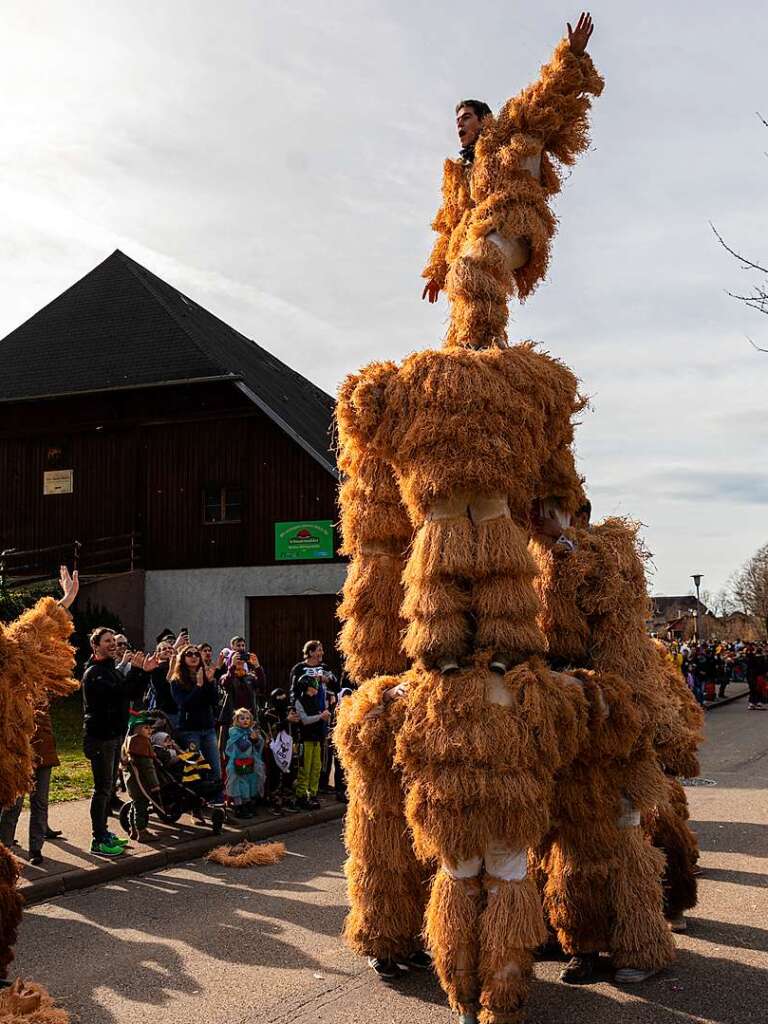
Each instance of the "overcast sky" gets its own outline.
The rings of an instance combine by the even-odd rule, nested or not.
[[[453,104],[464,95],[485,98],[494,108],[534,78],[577,8],[547,0],[526,4],[488,0],[400,0],[164,1],[5,0],[0,31],[2,119],[0,336],[4,335],[119,247],[332,393],[346,373],[373,358],[396,358],[441,341],[447,310],[421,303],[419,274],[431,243],[429,224],[437,202],[443,157],[454,152]],[[751,0],[730,4],[616,0],[591,9],[597,26],[590,48],[607,86],[594,111],[593,149],[579,161],[556,204],[561,223],[550,278],[524,307],[514,309],[510,337],[535,339],[574,368],[593,401],[576,441],[597,516],[626,513],[642,521],[656,567],[655,593],[687,593],[693,571],[714,591],[768,536],[768,482],[764,457],[768,435],[768,358],[748,347],[747,334],[768,347],[768,321],[725,296],[725,287],[744,288],[750,278],[716,245],[708,221],[753,258],[765,259],[767,133],[754,112],[768,113],[764,4]]]

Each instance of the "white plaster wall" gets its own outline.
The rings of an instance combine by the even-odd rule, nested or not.
[[[196,643],[207,639],[216,650],[227,644],[233,635],[247,636],[248,623],[247,597],[284,596],[338,593],[342,587],[347,567],[345,563],[311,564],[291,563],[277,566],[151,571],[145,573],[145,597],[144,628],[146,647],[151,647],[157,634],[166,627],[176,632],[182,625],[189,628],[191,637]]]

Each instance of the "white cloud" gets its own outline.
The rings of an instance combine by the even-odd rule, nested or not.
[[[552,0],[527,8],[485,0],[433,4],[423,0],[336,0],[254,4],[249,0],[100,3],[9,0],[4,8],[0,212],[3,219],[0,335],[17,325],[118,246],[332,391],[346,372],[373,358],[393,357],[440,341],[446,310],[420,303],[420,270],[428,248],[443,156],[454,149],[452,107],[468,93],[498,104],[532,78],[555,42],[567,11]],[[658,589],[685,592],[690,571],[703,571],[712,590],[766,538],[760,474],[766,434],[764,407],[768,359],[748,347],[745,334],[768,340],[768,324],[726,297],[725,288],[741,286],[745,276],[718,246],[707,224],[712,219],[734,245],[765,260],[763,186],[768,133],[753,114],[765,101],[761,4],[745,0],[736,18],[712,3],[621,2],[597,12],[592,50],[608,84],[594,111],[594,150],[577,164],[556,206],[561,223],[550,280],[522,309],[513,310],[512,335],[537,338],[576,369],[594,400],[577,442],[599,515],[619,511],[644,520],[658,570]]]

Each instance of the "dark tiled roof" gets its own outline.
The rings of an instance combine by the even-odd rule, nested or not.
[[[14,401],[81,393],[226,378],[238,384],[258,407],[332,472],[336,463],[329,449],[334,399],[272,355],[118,250],[0,342],[0,401]]]
[[[696,597],[693,595],[686,595],[682,596],[655,596],[651,598],[655,615],[662,616],[673,614],[679,615],[682,613],[690,612],[696,608]],[[702,601],[701,608],[703,613],[709,613]]]

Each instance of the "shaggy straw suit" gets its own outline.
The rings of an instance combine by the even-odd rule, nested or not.
[[[587,743],[592,697],[580,682],[551,674],[541,657],[546,651],[534,585],[536,565],[528,549],[530,510],[536,499],[551,498],[573,513],[583,498],[571,451],[574,417],[584,405],[571,370],[527,343],[506,347],[507,299],[527,296],[546,272],[555,222],[547,201],[560,188],[555,164],[570,165],[587,146],[587,112],[603,84],[587,56],[575,56],[563,42],[537,83],[506,104],[498,118],[485,119],[472,165],[448,161],[435,228],[440,234],[424,275],[446,288],[452,311],[444,348],[417,352],[403,361],[373,363],[344,382],[338,401],[339,459],[345,478],[340,497],[344,546],[352,561],[341,607],[341,650],[361,690],[341,707],[335,738],[349,778],[350,804],[346,832],[350,904],[346,940],[358,952],[386,959],[405,955],[417,945],[422,928],[452,1008],[490,1024],[520,1020],[531,975],[531,952],[546,934],[538,892],[527,872],[527,849],[539,845],[549,828],[555,776]],[[510,666],[504,676],[488,670],[490,663]]]
[[[29,791],[33,780],[34,756],[31,744],[36,707],[46,705],[50,696],[66,696],[80,685],[71,678],[74,665],[74,652],[69,642],[73,627],[70,615],[49,597],[41,600],[14,622],[0,627],[0,805],[7,806]],[[13,956],[13,947],[21,917],[22,899],[17,889],[18,865],[10,851],[0,844],[0,977],[5,978]],[[25,986],[20,983],[6,991],[0,991],[0,1023],[34,1021],[40,1024],[66,1024],[69,1018],[65,1011],[55,1007],[43,989],[36,985]]]
[[[674,768],[694,767],[699,722],[681,713],[682,688],[670,679],[653,641],[646,636],[647,599],[643,560],[637,546],[635,525],[616,518],[592,527],[570,529],[569,534],[576,547],[531,545],[541,570],[537,583],[542,603],[541,623],[549,638],[550,656],[565,664],[589,686],[598,686],[611,712],[603,721],[591,723],[592,742],[558,782],[555,806],[558,825],[542,864],[546,875],[545,906],[563,948],[569,953],[611,951],[615,966],[657,971],[671,962],[675,950],[663,916],[662,890],[663,856],[652,847],[639,823],[642,817],[667,824],[671,790],[660,751],[679,753]]]

